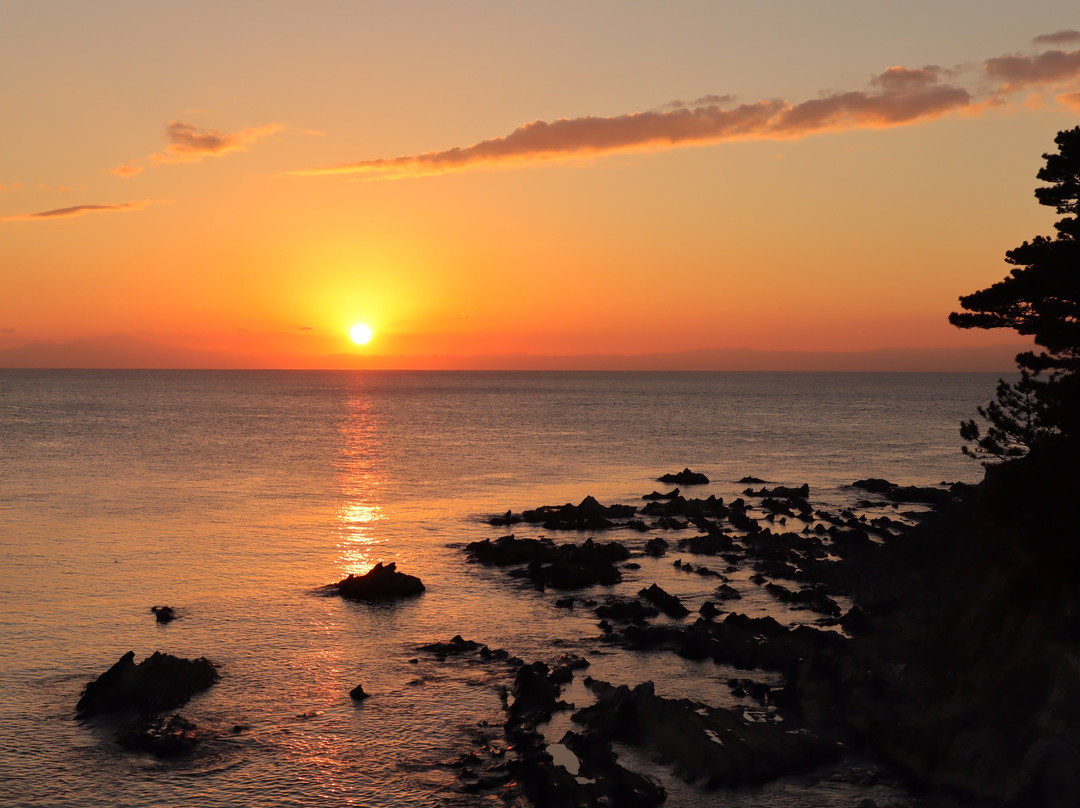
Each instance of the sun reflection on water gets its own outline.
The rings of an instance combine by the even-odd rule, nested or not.
[[[337,514],[339,540],[337,546],[339,552],[338,565],[343,575],[365,573],[379,561],[379,546],[383,543],[378,534],[378,523],[386,517],[379,502],[380,420],[370,396],[362,387],[357,386],[351,390],[346,406],[346,413],[340,425],[343,440],[341,454],[336,464],[342,497]]]

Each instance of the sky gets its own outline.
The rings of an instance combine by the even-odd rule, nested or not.
[[[1034,201],[1035,176],[1056,132],[1080,124],[1080,11],[1069,2],[641,2],[141,2],[5,1],[0,55],[0,366],[465,367],[483,355],[504,366],[530,366],[539,357],[589,357],[595,367],[634,355],[711,357],[768,353],[876,352],[886,370],[898,351],[978,351],[1019,342],[1012,332],[960,331],[946,323],[959,298],[1006,275],[1005,251],[1052,229],[1055,214]],[[375,332],[367,346],[348,339],[358,322]]]

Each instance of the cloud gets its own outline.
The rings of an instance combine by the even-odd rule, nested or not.
[[[826,93],[817,98],[795,103],[785,100],[764,100],[734,105],[735,95],[706,95],[691,101],[672,101],[656,109],[608,117],[589,116],[527,122],[506,135],[440,151],[369,160],[289,172],[298,175],[355,175],[373,180],[441,174],[476,167],[588,158],[606,154],[637,152],[734,141],[795,139],[818,133],[906,126],[928,122],[953,113],[977,115],[1008,106],[1006,96],[1028,87],[1056,86],[1058,102],[1076,108],[1073,81],[1080,78],[1080,51],[1049,50],[1033,56],[1009,55],[986,60],[977,79],[973,67],[944,68],[934,64],[916,68],[895,65],[868,79],[869,89]],[[1062,42],[1078,32],[1063,31],[1043,36],[1042,41]],[[977,97],[961,84],[965,80],[983,86]],[[985,79],[991,78],[998,89],[988,92]]]
[[[68,207],[39,212],[13,215],[0,218],[0,221],[37,221],[73,218],[91,213],[135,211],[141,210],[154,203],[148,200],[110,204],[91,204]]]
[[[1058,45],[1066,44],[1080,40],[1080,31],[1068,29],[1037,36],[1032,39],[1032,44]]]
[[[192,124],[180,121],[170,121],[166,130],[169,142],[163,152],[150,155],[151,162],[157,164],[199,162],[208,157],[220,157],[233,152],[246,151],[248,145],[260,139],[280,132],[283,128],[276,123],[242,130],[235,133],[227,133],[212,128],[201,129]]]
[[[677,109],[694,108],[711,105],[724,105],[732,103],[736,100],[736,96],[732,95],[721,95],[709,94],[689,102],[678,100],[669,102],[661,107],[661,109]]]
[[[1069,107],[1080,114],[1080,92],[1070,92],[1057,95],[1055,99],[1060,105]]]
[[[815,132],[862,128],[882,128],[931,119],[970,104],[970,95],[961,88],[933,84],[934,76],[917,71],[906,71],[916,75],[884,74],[882,91],[837,93],[795,105],[782,101],[761,101],[725,109],[721,104],[728,96],[710,96],[691,103],[675,102],[658,111],[637,112],[611,117],[586,117],[532,122],[521,126],[508,135],[449,150],[294,172],[300,174],[359,174],[382,178],[438,174],[478,165],[573,158],[739,140],[796,138]]]
[[[140,174],[144,171],[144,167],[131,162],[131,163],[119,166],[109,169],[110,173],[123,178],[128,178],[136,176]]]
[[[908,68],[901,66],[890,67],[880,74],[872,78],[870,83],[875,86],[880,86],[887,90],[902,90],[925,87],[937,83],[940,79],[943,71],[939,66],[932,65],[921,68]]]
[[[1080,77],[1080,50],[1069,51],[1051,50],[1032,56],[1013,55],[993,58],[984,62],[984,70],[989,77],[1002,83],[998,93],[1013,93],[1025,87],[1043,85],[1074,80]]]

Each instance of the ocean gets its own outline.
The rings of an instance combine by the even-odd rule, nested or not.
[[[809,484],[814,506],[847,507],[862,497],[847,485],[866,476],[919,485],[981,479],[981,466],[959,453],[958,423],[994,394],[995,374],[519,372],[0,371],[0,804],[16,806],[414,806],[503,804],[496,794],[464,794],[451,763],[504,722],[499,686],[510,684],[504,669],[426,654],[419,646],[461,635],[529,660],[551,660],[567,650],[587,657],[590,675],[621,685],[653,680],[659,694],[730,707],[729,669],[668,654],[633,653],[601,646],[592,612],[555,608],[553,597],[497,570],[469,563],[462,544],[511,531],[486,524],[491,515],[584,499],[640,505],[659,475],[689,467],[712,480],[686,495],[737,498],[748,474],[782,485]],[[215,661],[221,681],[181,710],[209,734],[196,755],[168,762],[119,749],[107,723],[76,720],[74,706],[83,687],[131,649],[139,660],[157,650]],[[668,805],[853,805],[861,799],[904,796],[891,785],[857,786],[839,777],[791,778],[734,793],[699,791],[638,750],[625,748],[619,760],[668,786]],[[387,606],[347,602],[319,588],[392,560],[428,587],[418,598]],[[629,595],[655,581],[696,609],[716,584],[673,570],[671,557],[642,559],[612,591]],[[777,603],[742,572],[730,576],[743,595],[737,610],[795,625],[821,616]],[[514,525],[515,535],[579,542],[589,535]],[[636,554],[650,534],[613,530],[596,539],[621,541]],[[159,603],[175,606],[181,618],[159,626],[149,608]],[[372,697],[355,704],[347,694],[359,683]]]

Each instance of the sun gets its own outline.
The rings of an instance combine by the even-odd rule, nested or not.
[[[360,345],[364,345],[370,342],[374,334],[373,330],[367,325],[362,323],[353,326],[350,330],[349,334],[354,343]]]

